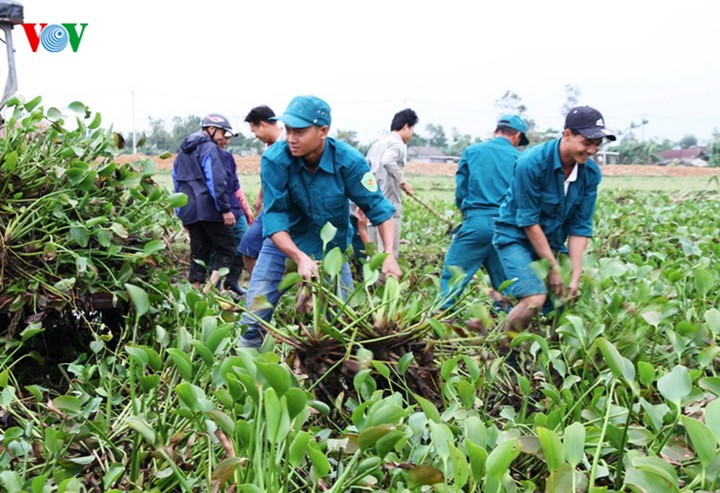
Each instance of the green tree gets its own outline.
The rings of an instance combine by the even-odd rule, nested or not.
[[[536,124],[534,120],[528,117],[527,112],[527,107],[523,102],[521,97],[512,91],[507,90],[500,99],[495,100],[494,106],[498,109],[500,114],[515,114],[521,117],[528,126],[528,131],[532,131],[535,130]]]
[[[439,148],[445,152],[448,146],[448,142],[443,126],[430,123],[426,125],[425,129],[429,133],[428,144],[430,146]]]
[[[452,130],[452,138],[451,143],[447,149],[447,153],[452,156],[460,156],[465,148],[470,145],[474,143],[480,142],[483,140],[481,138],[477,138],[473,139],[472,135],[466,134],[461,134],[457,128],[453,127]]]
[[[717,131],[715,131],[710,145],[708,146],[709,164],[712,167],[720,167],[720,133]]]
[[[565,84],[566,101],[564,103],[561,108],[561,113],[563,118],[569,113],[572,108],[578,106],[578,99],[581,93],[579,87],[575,85],[569,84]]]
[[[681,149],[688,149],[697,145],[698,142],[696,137],[694,135],[690,134],[688,135],[683,136],[683,138],[678,143]]]
[[[348,144],[360,150],[360,143],[358,139],[356,131],[348,130],[344,130],[338,129],[335,133],[335,138]],[[366,153],[367,149],[365,149],[365,152],[362,151],[360,152]]]

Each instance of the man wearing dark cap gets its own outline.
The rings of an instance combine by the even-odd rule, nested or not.
[[[501,260],[505,279],[515,280],[506,292],[519,300],[507,316],[508,326],[514,330],[525,330],[534,317],[548,301],[547,283],[551,292],[561,300],[568,300],[577,296],[582,268],[583,255],[593,231],[593,217],[598,189],[601,179],[601,171],[591,157],[598,152],[604,138],[614,141],[616,137],[606,129],[603,117],[596,109],[585,106],[573,108],[567,115],[561,138],[528,149],[517,160],[512,183],[500,210],[493,239],[493,243]],[[569,283],[565,285],[559,268],[558,254],[567,254],[572,267]],[[547,261],[549,270],[546,278],[540,277],[530,264],[541,259]]]
[[[264,330],[258,319],[270,321],[274,309],[281,295],[279,284],[285,272],[285,259],[289,257],[295,262],[299,275],[308,280],[319,275],[317,262],[325,252],[339,246],[345,252],[351,237],[348,198],[359,207],[373,224],[378,225],[387,255],[382,267],[382,273],[399,277],[401,273],[392,251],[394,228],[392,217],[395,209],[382,194],[364,157],[353,147],[327,136],[331,120],[330,107],[322,99],[312,96],[298,96],[291,101],[284,114],[276,118],[285,124],[286,140],[278,142],[266,150],[262,157],[261,170],[264,209],[263,232],[265,239],[248,287],[247,306],[252,313],[244,313],[240,322],[248,329],[240,339],[240,347],[258,348],[263,344]],[[337,230],[335,237],[324,247],[320,231],[329,221]],[[349,266],[345,264],[342,270],[343,285],[350,287],[352,282]],[[255,306],[258,298],[264,298],[272,307],[259,309]]]
[[[497,290],[505,279],[503,270],[492,243],[495,220],[511,181],[515,162],[521,152],[516,147],[529,144],[526,135],[528,128],[525,122],[517,115],[504,115],[499,118],[492,140],[471,145],[463,151],[456,174],[455,203],[462,213],[463,221],[454,236],[445,258],[441,279],[440,307],[444,309],[451,307],[457,300],[480,267],[484,266],[487,270],[492,286],[491,296],[498,302],[502,297]],[[450,282],[456,272],[463,276],[454,283]]]
[[[206,269],[198,260],[207,265],[212,251],[216,253],[215,270],[211,273],[210,284],[214,285],[219,279],[218,270],[223,267],[230,268],[235,255],[236,241],[232,229],[236,220],[231,208],[229,185],[225,162],[219,143],[227,136],[234,133],[227,118],[219,114],[213,113],[205,116],[201,122],[201,130],[186,137],[181,144],[181,148],[173,164],[172,175],[175,191],[183,193],[188,197],[187,204],[177,210],[178,215],[189,234],[190,240],[190,253],[189,280],[197,289],[206,279]]]

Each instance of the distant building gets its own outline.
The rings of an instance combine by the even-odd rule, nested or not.
[[[439,163],[458,162],[459,157],[446,155],[442,150],[436,147],[426,146],[428,147],[415,146],[411,147],[408,147],[407,155],[408,157],[408,161],[432,163]]]
[[[611,165],[618,164],[619,158],[619,152],[609,151],[599,151],[593,156],[593,160],[599,165]]]
[[[709,164],[709,158],[706,147],[698,146],[694,146],[687,149],[671,149],[658,152],[661,159],[656,165],[665,166],[671,165],[672,166],[684,166],[707,167]]]

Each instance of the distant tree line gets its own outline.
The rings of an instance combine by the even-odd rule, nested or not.
[[[660,142],[653,140],[639,140],[634,131],[648,123],[647,119],[637,123],[633,122],[627,129],[617,132],[619,139],[612,145],[608,145],[603,149],[619,153],[618,162],[622,164],[651,164],[660,161],[660,152],[669,149],[687,149],[698,144],[697,138],[693,135],[687,135],[678,141],[665,139]],[[161,119],[149,118],[147,131],[137,136],[137,151],[145,154],[155,155],[167,152],[177,152],[183,139],[200,128],[201,116],[190,115],[186,117],[174,117],[169,123]],[[408,146],[413,147],[435,147],[448,156],[460,156],[464,148],[474,143],[481,142],[482,138],[462,133],[454,126],[448,134],[443,126],[439,124],[428,123],[421,129],[417,129]],[[560,129],[538,129],[535,121],[529,114],[522,98],[512,91],[506,91],[504,95],[496,100],[494,106],[498,109],[498,113],[512,113],[520,115],[528,124],[528,138],[531,146],[557,137],[560,133]],[[239,155],[254,155],[263,153],[264,145],[255,138],[240,134],[230,140],[229,151]],[[352,145],[365,155],[372,143],[360,143],[356,131],[339,129],[334,132],[335,137]],[[577,105],[580,92],[579,87],[568,84],[565,88],[566,100],[559,112],[564,117],[571,108]],[[710,166],[720,167],[720,132],[715,132],[707,149]],[[133,134],[130,135],[127,148],[132,150]]]

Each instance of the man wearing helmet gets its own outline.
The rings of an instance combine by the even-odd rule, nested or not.
[[[235,254],[236,241],[231,227],[236,223],[228,198],[228,180],[223,157],[218,143],[228,134],[233,134],[232,128],[227,118],[219,114],[209,114],[202,119],[200,132],[195,132],[184,139],[173,166],[172,175],[175,191],[183,193],[188,197],[187,204],[176,211],[190,237],[190,256],[189,281],[198,289],[206,279],[206,268],[195,260],[207,264],[210,254],[214,250],[216,254],[215,269],[230,268]],[[210,278],[211,284],[215,284],[219,278],[218,270],[214,270]]]

